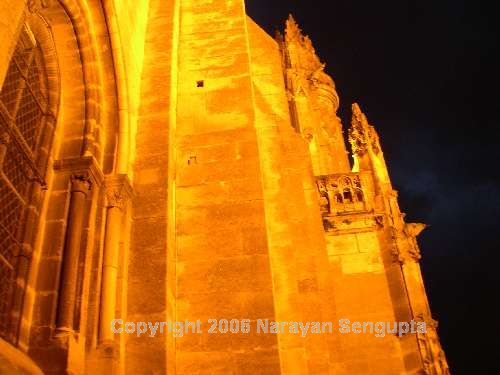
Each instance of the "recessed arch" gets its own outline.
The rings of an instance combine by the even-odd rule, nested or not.
[[[64,106],[62,113],[64,120],[64,127],[71,127],[70,136],[64,135],[64,139],[72,138],[71,141],[61,145],[61,153],[55,156],[59,158],[86,156],[94,156],[103,169],[111,169],[104,165],[105,154],[113,154],[116,149],[117,122],[113,117],[117,110],[116,100],[117,92],[110,44],[100,2],[92,2],[77,0],[52,0],[32,15],[40,17],[51,32],[55,47],[54,55],[61,69],[60,78],[61,96]],[[77,114],[76,106],[81,107],[82,114]],[[72,114],[67,105],[75,107]],[[82,138],[79,143],[76,139],[79,134]],[[105,35],[98,40],[99,35]]]
[[[82,156],[94,156],[100,168],[106,173],[111,173],[113,162],[105,163],[105,148],[112,156],[116,151],[117,126],[113,116],[117,116],[115,77],[105,22],[99,19],[99,33],[92,29],[92,17],[103,17],[99,2],[92,2],[68,0],[55,0],[46,2],[47,6],[26,9],[24,22],[30,29],[41,49],[47,76],[48,98],[51,130],[43,140],[42,148],[44,152],[43,164],[47,166],[46,180],[49,186],[49,192],[45,194],[46,199],[34,199],[32,206],[35,213],[31,221],[22,222],[30,231],[29,245],[33,247],[34,256],[31,257],[29,275],[22,283],[26,286],[23,291],[27,296],[18,299],[21,305],[23,300],[33,301],[17,308],[21,319],[20,327],[45,327],[51,324],[49,315],[40,320],[34,313],[33,307],[46,303],[46,292],[55,292],[40,286],[39,275],[47,269],[46,257],[50,257],[43,243],[47,240],[44,224],[48,219],[46,213],[48,202],[61,191],[55,193],[51,185],[51,181],[56,181],[52,167],[53,160],[78,158]],[[30,329],[20,328],[16,341],[25,345],[31,341]],[[99,45],[96,41],[96,35],[103,35]],[[40,231],[36,223],[40,223]],[[106,76],[105,83],[102,75]]]

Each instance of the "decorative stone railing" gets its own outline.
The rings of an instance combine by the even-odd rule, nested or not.
[[[367,201],[367,194],[364,188],[361,177],[359,173],[348,173],[346,174],[338,174],[316,177],[316,181],[320,198],[320,205],[323,216],[331,215],[344,214],[359,212],[364,212],[368,210]]]

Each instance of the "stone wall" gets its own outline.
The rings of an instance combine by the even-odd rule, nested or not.
[[[172,80],[171,62],[173,46],[174,2],[151,0],[145,38],[144,67],[141,78],[141,102],[137,124],[135,158],[133,166],[133,184],[135,195],[132,206],[132,220],[130,249],[128,255],[128,272],[124,287],[127,295],[126,304],[121,316],[130,321],[167,321],[167,236],[168,212],[167,199],[168,195],[169,153],[170,112],[172,108],[171,88]],[[128,335],[122,338],[125,346],[124,355],[124,364],[127,373],[166,372],[167,364],[167,335],[158,334],[155,338],[146,337],[138,338]]]
[[[22,23],[24,18],[25,2],[17,0],[3,0],[0,4],[0,31],[1,29],[0,38],[0,87],[4,80],[12,54],[14,50]]]
[[[269,261],[259,153],[254,124],[255,116],[253,104],[249,49],[244,6],[243,1],[204,1],[182,0],[180,4],[180,18],[177,121],[174,142],[170,149],[175,149],[175,171],[176,279],[175,303],[176,307],[176,320],[202,320],[204,334],[192,334],[176,340],[176,370],[178,374],[207,373],[279,373],[279,359],[276,335],[257,335],[254,330],[250,333],[208,334],[208,319],[241,319],[274,318],[274,311],[271,270]]]

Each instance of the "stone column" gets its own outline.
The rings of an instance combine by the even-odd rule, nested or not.
[[[78,274],[78,264],[80,252],[83,224],[83,220],[85,212],[85,202],[89,191],[91,187],[90,179],[88,174],[71,174],[71,194],[67,226],[66,238],[63,257],[60,290],[59,295],[58,310],[56,326],[58,334],[64,334],[73,331],[73,323],[76,295],[76,290]]]
[[[111,328],[112,321],[115,317],[117,293],[117,288],[118,268],[120,252],[120,243],[122,232],[121,228],[123,214],[126,204],[132,193],[132,189],[127,176],[120,174],[105,177],[105,184],[107,203],[106,226],[105,232],[102,281],[100,312],[99,341],[102,343],[114,341],[114,334]]]

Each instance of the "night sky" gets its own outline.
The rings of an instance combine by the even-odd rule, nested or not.
[[[273,0],[247,0],[247,13],[272,35],[277,28],[281,29],[288,13],[292,13],[305,33],[311,37],[318,54],[327,65],[327,71],[334,78],[341,101],[340,114],[346,127],[350,122],[350,103],[357,101],[379,133],[383,149],[395,189],[400,192],[400,205],[409,222],[422,222],[432,225],[418,237],[423,255],[422,268],[434,317],[439,321],[439,333],[453,374],[500,374],[500,361],[498,357],[499,317],[493,301],[499,298],[500,270],[500,157],[498,116],[499,112],[499,61],[496,57],[497,35],[494,26],[499,14],[493,9],[493,2],[453,0],[425,1],[396,0],[386,1],[320,0],[309,1]]]

